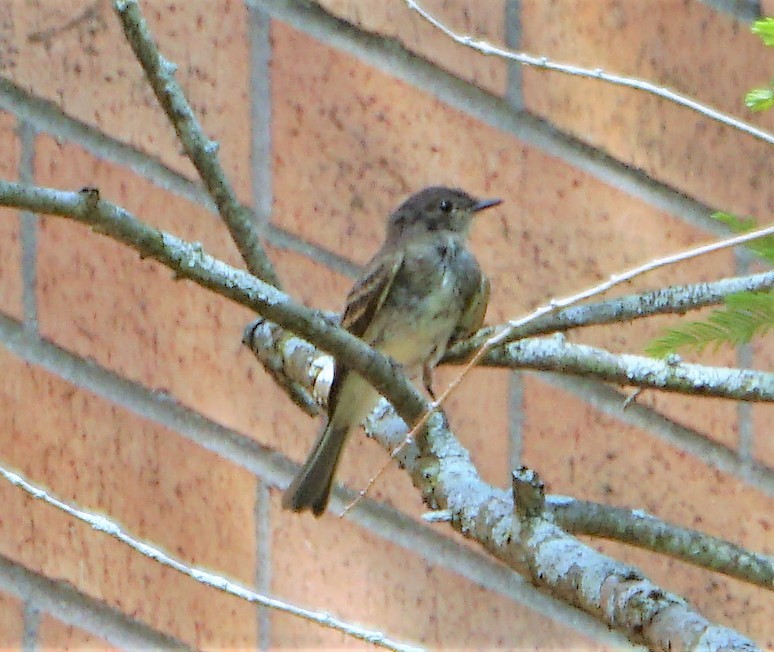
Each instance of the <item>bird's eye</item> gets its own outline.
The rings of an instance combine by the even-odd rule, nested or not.
[[[447,200],[442,200],[439,205],[439,207],[442,211],[446,213],[450,213],[452,209],[452,205],[451,201]]]

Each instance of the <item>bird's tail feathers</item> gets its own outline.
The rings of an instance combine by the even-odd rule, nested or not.
[[[310,509],[315,516],[320,516],[326,509],[332,488],[333,479],[347,436],[346,429],[336,428],[329,423],[318,438],[311,452],[304,465],[283,495],[282,504],[284,508],[297,512]]]

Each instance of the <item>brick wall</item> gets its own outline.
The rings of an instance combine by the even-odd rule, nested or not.
[[[355,273],[379,244],[385,215],[407,194],[430,183],[449,183],[507,203],[476,226],[472,245],[492,280],[491,324],[654,256],[704,241],[718,230],[706,216],[717,207],[769,220],[774,204],[774,161],[770,146],[643,93],[505,64],[452,44],[395,0],[253,1],[142,2],[163,53],[179,65],[179,78],[208,134],[220,142],[222,162],[241,199],[256,205],[269,252],[288,291],[310,306],[338,310]],[[622,642],[578,612],[535,591],[442,526],[422,525],[423,506],[404,474],[391,468],[364,507],[347,519],[296,517],[279,510],[279,491],[306,453],[318,426],[298,411],[238,343],[249,312],[187,282],[175,282],[167,270],[70,221],[0,210],[0,460],[63,498],[105,514],[189,563],[202,565],[264,592],[433,647],[600,648]],[[569,377],[477,370],[449,402],[450,419],[487,481],[504,486],[515,462],[536,467],[553,492],[646,509],[665,519],[719,535],[757,551],[774,552],[774,451],[771,407],[646,393],[625,413],[618,390]],[[0,7],[0,177],[67,189],[98,186],[103,196],[235,265],[240,261],[223,225],[209,207],[117,24],[106,1],[9,2]],[[201,648],[352,646],[341,635],[210,590],[0,482],[0,647],[158,647],[179,644]],[[755,2],[535,0],[425,1],[426,6],[457,30],[560,60],[660,82],[772,130],[774,113],[751,118],[741,107],[743,92],[771,77],[772,57],[748,31]],[[616,544],[596,543],[692,601],[708,618],[732,626],[767,648],[774,646],[770,594],[741,582]],[[631,291],[730,275],[747,269],[747,258],[726,252],[653,274],[632,284]],[[593,328],[570,338],[633,353],[672,319],[659,318],[622,326]],[[338,479],[357,489],[383,462],[385,453],[359,435],[350,444]],[[772,347],[703,356],[711,363],[772,368]]]

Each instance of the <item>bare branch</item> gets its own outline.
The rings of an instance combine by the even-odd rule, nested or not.
[[[774,557],[751,552],[724,540],[690,529],[667,523],[641,510],[633,510],[560,496],[549,496],[546,501],[546,508],[558,525],[570,533],[597,536],[624,542],[642,548],[671,556],[686,562],[740,579],[774,591]]]
[[[172,124],[188,158],[192,161],[227,226],[236,245],[250,272],[255,276],[276,287],[280,287],[279,280],[261,245],[251,210],[239,202],[218,160],[218,143],[206,137],[174,75],[178,66],[162,56],[155,44],[147,24],[136,0],[114,0],[114,8],[124,30],[125,35],[143,69],[150,84],[159,102]]]
[[[479,360],[482,365],[519,369],[524,368],[573,374],[622,385],[642,387],[701,396],[710,396],[745,401],[774,401],[774,373],[754,370],[715,367],[625,354],[614,354],[603,349],[586,345],[568,343],[561,334],[546,338],[529,338],[491,349]]]
[[[197,566],[191,566],[164,552],[154,545],[133,536],[119,525],[102,515],[91,512],[69,503],[65,502],[30,482],[18,474],[0,466],[0,475],[7,481],[36,498],[91,526],[96,531],[103,532],[127,545],[134,550],[162,565],[173,569],[201,583],[249,602],[289,614],[338,631],[348,636],[388,649],[403,652],[413,652],[421,648],[393,641],[380,632],[368,630],[326,614],[310,610],[261,594],[228,579]]]
[[[629,321],[661,314],[681,314],[693,310],[722,303],[729,295],[746,291],[762,291],[774,287],[774,270],[763,273],[740,277],[722,279],[718,281],[670,287],[650,292],[625,296],[596,303],[573,306],[549,313],[512,330],[504,343],[531,336],[569,330],[575,328]],[[471,338],[457,344],[448,351],[442,362],[458,363],[464,360],[478,348],[501,326],[483,328]]]
[[[473,49],[484,55],[492,55],[541,69],[555,71],[574,76],[604,81],[616,85],[646,92],[687,108],[770,144],[774,144],[774,135],[720,111],[674,91],[640,79],[608,73],[599,68],[591,69],[555,62],[544,56],[537,57],[523,52],[516,52],[495,46],[483,40],[477,40],[468,35],[459,35],[449,28],[412,0],[404,0],[408,7],[457,43]]]

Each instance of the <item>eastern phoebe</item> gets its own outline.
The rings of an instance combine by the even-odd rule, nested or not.
[[[385,242],[370,262],[348,295],[341,326],[376,349],[403,365],[408,373],[422,370],[425,386],[432,395],[432,369],[442,357],[451,342],[468,336],[481,327],[489,298],[489,283],[465,245],[473,217],[477,212],[502,203],[499,199],[479,200],[458,189],[431,186],[411,196],[388,217]],[[348,433],[363,421],[378,402],[379,393],[359,375],[336,362],[328,402],[328,421],[302,468],[283,496],[283,506],[294,511],[310,509],[317,517],[324,512],[328,502],[334,476]]]

